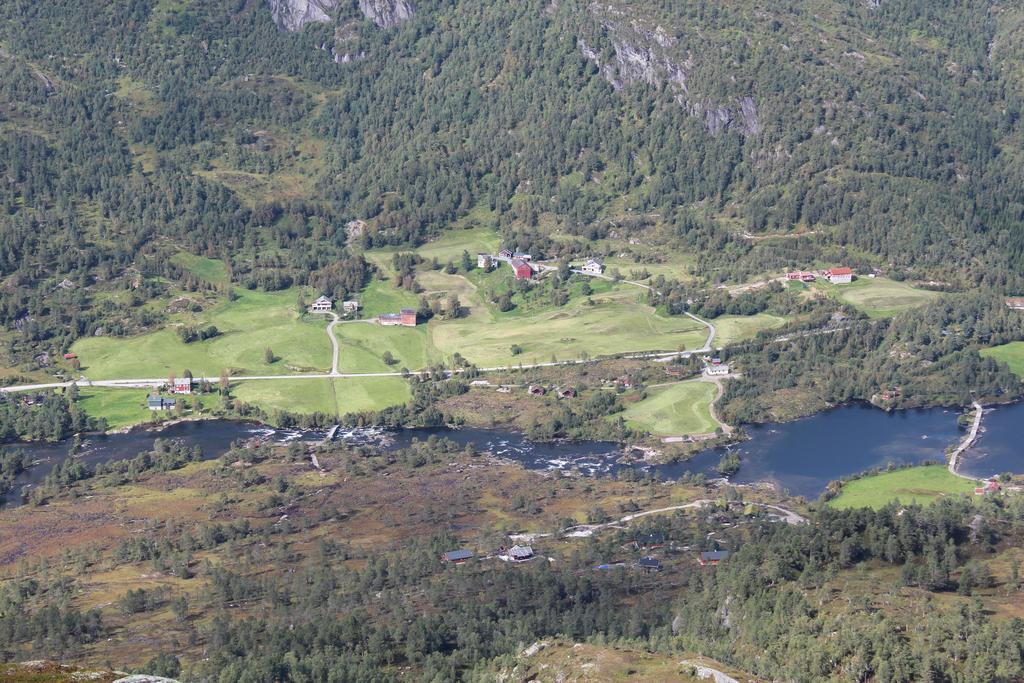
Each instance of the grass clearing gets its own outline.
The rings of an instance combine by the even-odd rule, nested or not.
[[[1005,344],[981,350],[980,353],[983,357],[990,358],[1008,365],[1011,371],[1015,373],[1020,378],[1024,379],[1024,341],[1016,341]]]
[[[749,316],[738,316],[728,315],[717,318],[710,321],[716,328],[715,346],[723,346],[754,337],[761,330],[780,328],[788,321],[784,318],[766,313],[760,313]]]
[[[833,285],[822,280],[816,281],[815,286],[825,290],[838,299],[859,309],[872,318],[882,318],[891,317],[904,310],[924,304],[938,296],[938,293],[926,290],[916,289],[906,284],[879,277],[874,278],[860,277],[848,285]]]
[[[494,229],[487,227],[474,227],[466,229],[453,229],[446,232],[439,238],[426,243],[414,249],[408,248],[388,248],[369,250],[363,254],[366,259],[378,265],[390,264],[393,254],[412,251],[428,261],[436,258],[442,265],[450,261],[459,264],[464,250],[468,252],[475,262],[477,253],[497,253],[501,243],[500,237]]]
[[[194,255],[187,252],[178,252],[171,260],[200,278],[211,284],[220,285],[228,282],[228,273],[227,268],[223,261]]]
[[[632,428],[645,431],[658,436],[669,436],[711,433],[719,426],[710,413],[710,405],[714,401],[717,391],[716,387],[712,382],[694,381],[687,381],[649,390],[647,398],[628,407],[621,415],[628,425]]]
[[[844,484],[840,495],[828,503],[830,506],[843,509],[860,507],[879,508],[893,501],[903,504],[917,503],[926,504],[943,497],[964,494],[972,494],[976,482],[952,475],[944,465],[927,465],[908,468],[867,476]]]
[[[144,389],[137,390],[131,389],[87,387],[79,390],[78,406],[89,416],[105,418],[110,429],[119,429],[149,422],[153,417],[153,412],[147,408],[146,401],[149,391]]]
[[[331,346],[325,332],[324,319],[308,319],[298,314],[295,305],[300,289],[295,288],[279,292],[238,290],[239,298],[235,301],[226,301],[198,314],[178,317],[177,323],[204,327],[214,324],[222,334],[212,339],[184,344],[173,325],[156,332],[129,338],[93,337],[80,339],[71,347],[81,360],[83,373],[91,379],[158,378],[189,369],[196,376],[217,377],[222,369],[234,369],[243,374],[279,375],[305,371],[327,372],[331,365]],[[268,346],[280,360],[272,364],[265,363],[264,352]]]

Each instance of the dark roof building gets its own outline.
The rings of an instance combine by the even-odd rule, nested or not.
[[[147,399],[147,407],[152,410],[169,410],[175,408],[176,404],[176,400],[173,398],[166,398],[158,396],[149,396]]]
[[[702,566],[709,565],[716,565],[720,562],[728,558],[731,552],[727,551],[718,550],[716,551],[706,551],[701,553],[699,557],[699,562]]]
[[[645,571],[654,572],[660,571],[662,568],[662,564],[660,560],[650,557],[643,557],[638,560],[636,564],[637,567]]]
[[[508,556],[512,561],[521,562],[529,560],[534,557],[534,552],[531,546],[513,545],[508,552]]]
[[[474,553],[471,551],[462,549],[460,550],[455,550],[444,553],[443,557],[443,561],[457,564],[465,562],[474,557]]]
[[[635,542],[638,547],[645,548],[654,548],[663,546],[665,543],[665,538],[663,534],[659,533],[651,533],[638,536]]]

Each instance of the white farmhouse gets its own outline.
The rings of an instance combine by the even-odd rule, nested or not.
[[[310,307],[310,311],[315,312],[330,312],[333,308],[333,304],[331,299],[325,296],[320,296]]]

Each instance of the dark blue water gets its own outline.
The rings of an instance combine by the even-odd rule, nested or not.
[[[962,456],[959,472],[984,479],[1005,472],[1019,473],[1024,472],[1024,401],[1013,404],[992,408],[986,408],[979,437],[972,446]]]
[[[958,411],[942,409],[915,410],[889,413],[861,404],[842,407],[789,423],[746,426],[752,439],[731,447],[741,458],[741,470],[730,479],[737,484],[769,481],[794,494],[816,499],[830,481],[890,464],[911,464],[943,460],[945,448],[964,435],[957,425]],[[622,462],[623,448],[612,442],[576,442],[534,443],[517,433],[482,429],[414,429],[387,432],[377,429],[355,429],[340,432],[336,439],[358,445],[372,445],[390,449],[404,448],[418,441],[444,437],[462,446],[472,442],[478,449],[537,470],[575,470],[587,475],[607,475],[632,466],[670,480],[689,472],[717,478],[717,464],[727,449],[711,449],[683,462],[652,466]],[[234,443],[256,438],[282,443],[298,440],[310,443],[324,439],[323,431],[277,430],[260,425],[227,421],[179,423],[158,432],[143,431],[87,438],[77,456],[90,465],[103,461],[128,459],[152,448],[156,438],[172,438],[201,447],[205,458],[217,458]],[[1007,471],[1024,472],[1024,455],[1015,445],[1024,433],[1024,403],[995,409],[986,414],[981,439],[967,453],[961,470],[975,477]],[[55,464],[69,456],[69,442],[54,444],[26,444],[19,446],[30,453],[37,464],[18,478],[7,504],[17,504],[22,490],[41,481]]]
[[[856,404],[838,408],[790,423],[755,425],[744,427],[752,439],[730,447],[741,456],[741,468],[729,481],[740,484],[769,481],[792,494],[815,498],[822,493],[830,481],[890,464],[918,464],[929,461],[943,462],[945,449],[963,437],[964,433],[956,424],[959,411],[943,409],[911,410],[888,413],[865,404]],[[714,477],[718,462],[728,449],[714,449],[699,454],[687,462],[657,468],[665,476],[676,479],[682,471],[702,472]]]

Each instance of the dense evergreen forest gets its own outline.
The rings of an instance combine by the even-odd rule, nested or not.
[[[1009,293],[1023,292],[1024,167],[1015,151],[1021,144],[1018,19],[1019,10],[993,2],[902,0],[882,3],[789,1],[756,10],[751,4],[637,2],[604,10],[581,2],[497,4],[427,1],[400,27],[382,30],[343,2],[332,22],[279,32],[265,2],[84,2],[58,5],[17,0],[0,7],[0,130],[2,229],[0,315],[14,360],[26,362],[39,347],[60,350],[85,333],[125,334],[159,325],[159,315],[139,305],[187,275],[168,258],[179,249],[226,259],[234,283],[272,288],[330,280],[329,267],[347,259],[346,241],[359,245],[416,244],[458,221],[494,222],[514,245],[543,250],[552,227],[576,236],[576,250],[614,230],[696,256],[695,274],[709,284],[825,258]],[[742,233],[796,231],[809,233],[801,239],[750,242]],[[367,227],[350,235],[344,226],[357,218]],[[340,46],[357,59],[332,61]],[[75,288],[54,289],[66,277]]]

